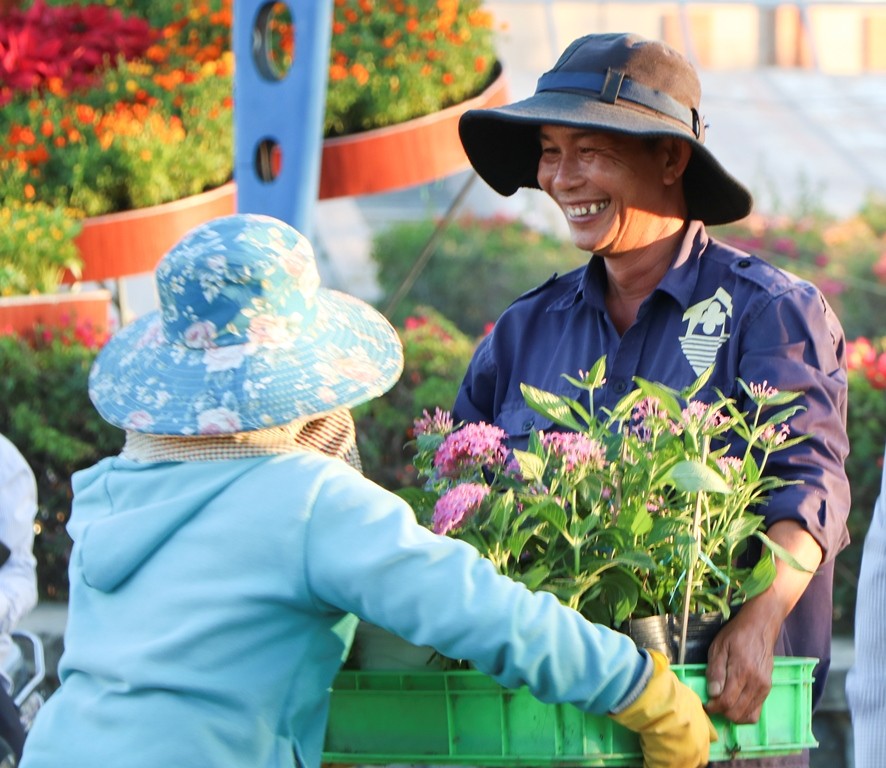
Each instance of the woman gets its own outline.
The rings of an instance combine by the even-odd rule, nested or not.
[[[409,507],[356,472],[353,423],[347,409],[381,394],[395,382],[402,368],[401,342],[385,319],[362,301],[321,288],[310,244],[297,231],[271,217],[235,214],[192,229],[164,258],[156,270],[161,309],[123,328],[101,351],[90,374],[90,396],[104,419],[128,431],[123,453],[74,476],[70,603],[59,689],[42,709],[26,744],[22,768],[213,766],[256,768],[319,768],[332,682],[350,648],[358,617],[452,657],[465,658],[506,686],[528,685],[536,696],[604,714],[639,733],[648,768],[687,768],[706,764],[712,729],[697,696],[677,680],[662,657],[639,651],[628,638],[586,622],[549,594],[535,594],[502,576],[471,547],[419,527]]]

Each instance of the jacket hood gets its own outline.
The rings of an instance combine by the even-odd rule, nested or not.
[[[137,570],[178,530],[262,459],[196,463],[160,463],[142,464],[118,457],[111,457],[73,475],[74,506],[67,530],[75,544],[74,565],[80,568],[88,586],[107,592],[114,590]]]

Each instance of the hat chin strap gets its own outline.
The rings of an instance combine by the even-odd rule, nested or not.
[[[665,93],[648,87],[633,80],[620,71],[609,69],[604,73],[565,72],[557,70],[546,73],[539,78],[535,94],[548,91],[582,91],[596,96],[598,100],[613,105],[620,99],[651,109],[686,126],[700,142],[704,141],[704,124],[695,108],[688,108]]]

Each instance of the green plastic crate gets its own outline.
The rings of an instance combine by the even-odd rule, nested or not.
[[[372,671],[341,671],[334,684],[323,761],[350,764],[421,763],[481,766],[637,766],[642,762],[637,737],[606,717],[588,715],[571,706],[539,703],[525,688],[509,691],[479,672],[467,671]],[[775,664],[772,688],[757,725],[737,725],[715,716],[713,720],[720,740],[712,745],[711,761],[780,755],[818,746],[811,729],[811,705],[814,659],[778,657]],[[705,665],[673,665],[676,675],[706,700]]]

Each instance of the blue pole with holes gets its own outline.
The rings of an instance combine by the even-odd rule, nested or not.
[[[263,0],[236,0],[233,4],[232,46],[235,59],[234,94],[234,121],[235,143],[234,176],[237,186],[237,212],[269,214],[287,222],[310,238],[312,234],[313,214],[318,194],[332,20],[333,0],[290,0],[286,3]],[[291,68],[284,72],[271,40],[270,32],[275,23],[290,20],[294,28],[294,50]]]

